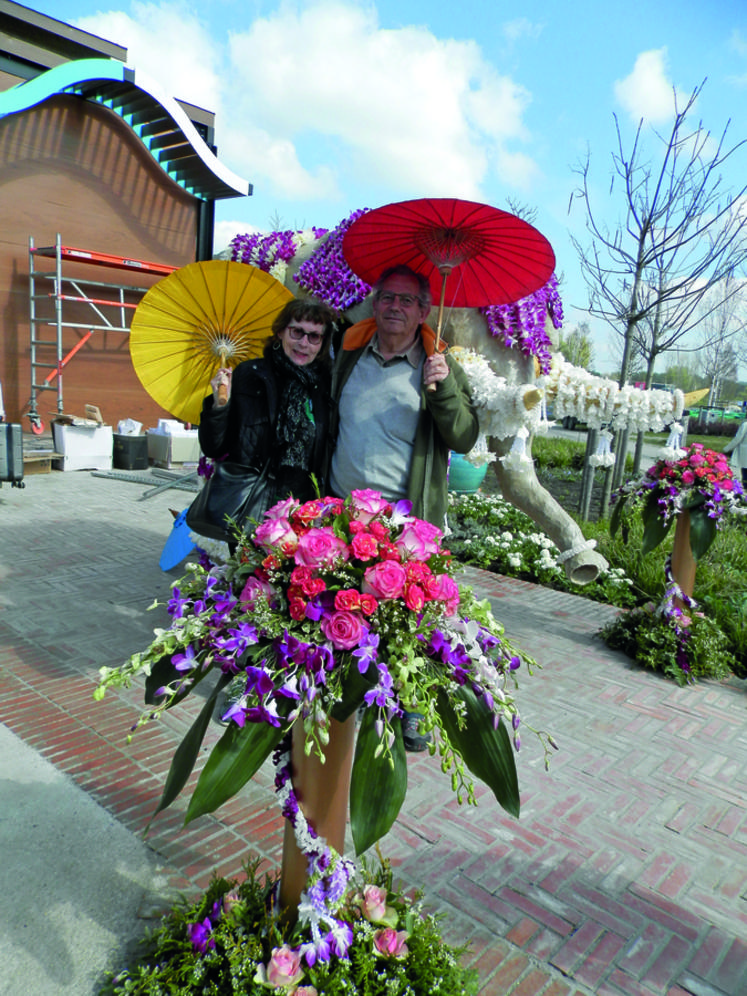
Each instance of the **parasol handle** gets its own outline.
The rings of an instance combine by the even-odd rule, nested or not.
[[[443,320],[444,305],[445,301],[446,281],[449,272],[449,268],[440,270],[442,277],[442,284],[439,305],[437,323],[435,347],[436,351],[439,350]],[[436,384],[432,383],[427,386],[427,391],[432,392],[436,391]]]
[[[217,394],[219,406],[224,406],[228,400],[228,385],[221,383],[218,388]],[[226,364],[227,354],[225,350],[221,349],[219,353],[219,362],[222,369]]]

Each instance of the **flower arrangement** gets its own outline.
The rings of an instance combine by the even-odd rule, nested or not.
[[[282,985],[301,996],[300,960],[310,969],[334,959],[359,961],[351,951],[358,936],[350,906],[356,866],[336,852],[307,819],[295,794],[290,765],[291,737],[301,736],[305,753],[324,758],[332,719],[344,722],[362,709],[350,784],[350,825],[357,855],[374,845],[392,827],[407,790],[407,766],[400,719],[405,709],[423,714],[422,727],[435,733],[430,748],[450,778],[459,802],[475,803],[473,775],[486,783],[504,809],[518,816],[519,798],[514,752],[520,748],[521,719],[514,695],[517,669],[535,664],[508,641],[487,606],[454,581],[454,566],[437,527],[410,515],[410,502],[389,503],[377,492],[360,489],[344,500],[326,497],[303,503],[290,497],[271,508],[251,536],[239,534],[237,549],[224,564],[194,563],[188,576],[175,584],[168,607],[172,620],[169,630],[156,630],[152,645],[117,669],[102,668],[95,697],[100,699],[108,687],[129,684],[135,676],[145,676],[147,708],[137,725],[156,719],[183,699],[214,669],[221,674],[201,712],[174,756],[158,811],[172,803],[192,773],[220,689],[239,674],[245,675],[243,693],[223,714],[229,726],[208,756],[188,805],[186,822],[212,811],[241,789],[271,753],[276,767],[276,792],[308,871],[295,915],[303,940],[276,945],[282,952],[258,974],[258,985],[277,985],[278,960],[295,967]],[[384,905],[383,916],[361,915],[379,926],[360,925],[377,958],[407,960],[412,917],[399,918]],[[193,923],[189,937],[206,954],[217,922],[210,912]],[[545,732],[535,731],[544,747],[546,765],[555,741]],[[379,910],[384,900],[363,899]]]
[[[245,536],[225,565],[194,564],[188,577],[176,583],[168,607],[172,620],[169,630],[157,630],[152,645],[119,668],[102,670],[96,697],[102,698],[108,686],[127,685],[137,676],[145,676],[148,706],[139,723],[155,719],[190,693],[215,668],[221,677],[173,761],[159,809],[169,805],[184,787],[194,765],[219,690],[237,674],[246,673],[245,693],[225,717],[231,722],[203,768],[188,806],[187,821],[217,808],[249,780],[295,722],[303,726],[307,750],[323,755],[329,718],[344,721],[363,705],[350,793],[351,830],[359,854],[390,830],[406,791],[406,765],[400,719],[404,709],[423,713],[422,729],[437,733],[431,750],[440,754],[442,770],[449,771],[458,799],[474,802],[472,775],[486,782],[503,808],[518,815],[519,799],[514,755],[521,718],[513,693],[516,669],[535,663],[510,644],[485,604],[454,582],[454,566],[437,527],[409,515],[409,503],[388,504],[377,492],[361,490],[344,499],[323,498],[302,504],[291,498],[271,508],[251,538]],[[549,739],[539,732],[547,759]]]
[[[309,964],[302,954],[308,933],[280,916],[276,900],[278,883],[271,878],[259,879],[256,862],[247,864],[244,881],[214,878],[205,895],[193,903],[183,902],[174,907],[142,945],[135,964],[110,976],[100,996],[155,996],[167,992],[176,996],[192,996],[196,993],[220,993],[224,996],[264,996],[272,990],[290,996],[387,996],[392,993],[428,994],[432,996],[470,996],[478,991],[477,972],[459,964],[464,949],[445,945],[438,930],[439,918],[424,911],[420,896],[409,896],[394,886],[391,870],[385,862],[375,869],[364,867],[348,887],[341,902],[341,914],[349,928],[349,957],[340,957],[332,951]]]
[[[619,492],[610,523],[610,530],[613,536],[621,526],[626,531],[626,505],[629,499],[633,508],[640,509],[644,525],[642,548],[644,554],[654,549],[663,541],[676,518],[685,510],[690,516],[690,544],[693,556],[697,561],[708,550],[726,514],[746,514],[747,506],[742,486],[735,478],[725,455],[706,448],[702,444],[694,443],[682,450],[677,450],[681,455],[676,459],[661,459],[651,466],[640,481],[628,484]]]

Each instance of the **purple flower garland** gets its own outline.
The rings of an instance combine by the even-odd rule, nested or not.
[[[670,554],[665,562],[665,571],[666,585],[664,595],[657,611],[671,626],[679,643],[675,655],[677,664],[684,673],[688,675],[688,681],[692,683],[691,668],[687,648],[690,637],[691,619],[676,602],[678,598],[690,613],[697,608],[697,602],[692,598],[684,593],[675,579],[672,570],[672,559]]]
[[[342,249],[344,235],[353,222],[366,213],[368,209],[361,209],[354,212],[336,227],[301,266],[294,278],[301,288],[318,298],[337,311],[344,311],[363,301],[371,291],[371,287],[352,272],[345,261]]]
[[[551,371],[551,342],[546,330],[546,319],[548,313],[556,330],[562,327],[563,312],[557,278],[553,275],[545,285],[533,294],[511,304],[497,305],[479,309],[486,319],[490,334],[501,339],[508,348],[518,348],[524,355],[537,357],[542,375]]]
[[[291,739],[290,733],[282,741],[273,755],[273,762],[276,768],[275,787],[281,803],[283,815],[291,824],[299,848],[308,860],[308,878],[305,890],[301,895],[298,909],[300,926],[309,926],[311,941],[300,946],[298,952],[310,967],[318,960],[326,963],[333,954],[339,958],[346,958],[353,941],[353,929],[349,923],[337,918],[335,914],[347,897],[348,890],[355,873],[355,864],[336,853],[307,821],[300,807],[292,785],[290,753]]]

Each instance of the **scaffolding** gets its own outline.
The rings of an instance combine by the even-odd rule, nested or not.
[[[63,385],[63,369],[96,332],[116,332],[129,334],[132,313],[148,288],[81,278],[72,275],[69,268],[75,263],[165,277],[177,268],[153,262],[63,246],[59,232],[54,246],[35,247],[33,238],[29,238],[29,299],[31,392],[26,414],[30,420],[32,433],[41,434],[44,428],[38,408],[38,396],[43,391],[56,390],[58,415],[64,414]],[[94,320],[86,322],[69,320],[71,308],[81,306],[93,313]],[[63,342],[63,329],[74,329],[79,336],[78,341],[66,351]],[[53,259],[54,269],[38,269],[39,257]],[[40,289],[51,282],[51,289]]]

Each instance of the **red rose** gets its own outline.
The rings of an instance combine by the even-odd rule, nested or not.
[[[344,589],[338,591],[335,596],[335,608],[342,611],[356,611],[360,609],[361,605],[361,595],[356,589]]]

